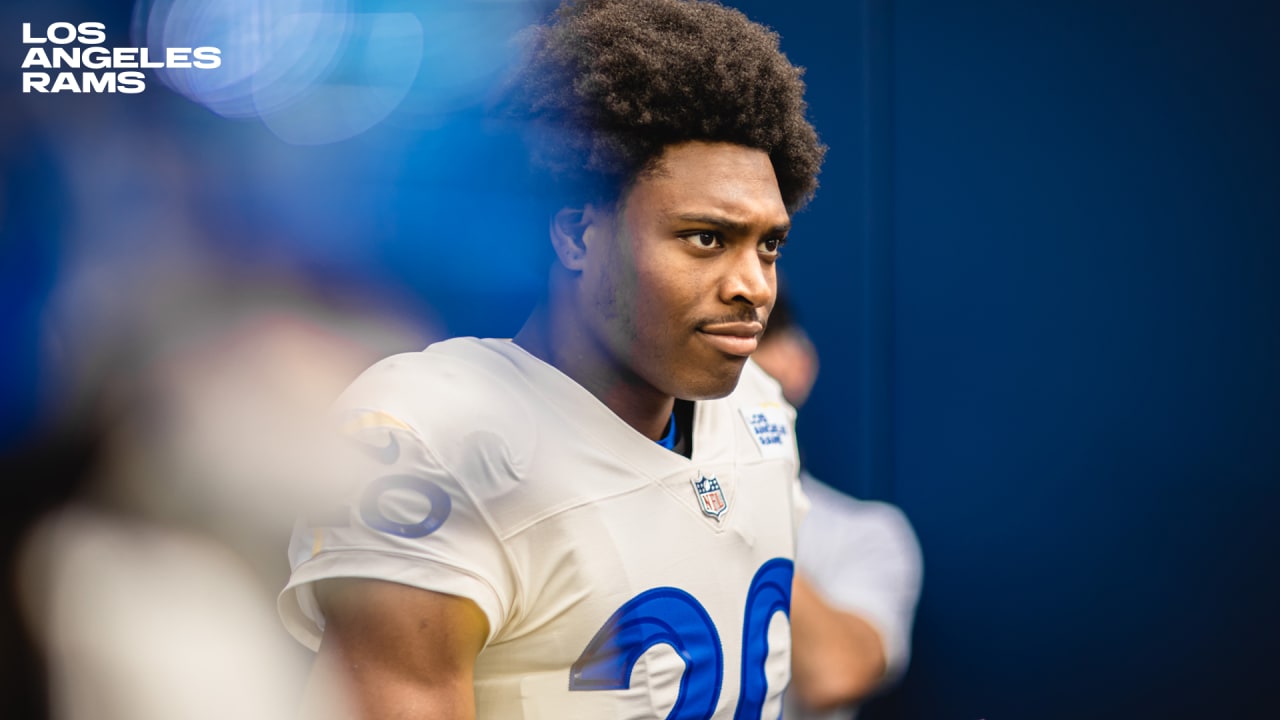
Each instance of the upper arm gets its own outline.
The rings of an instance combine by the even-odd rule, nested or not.
[[[900,511],[882,503],[857,501],[813,480],[805,485],[814,500],[814,509],[801,528],[798,547],[797,574],[792,596],[793,685],[801,699],[818,707],[853,702],[897,678],[904,669],[910,653],[910,631],[921,582],[920,549],[908,522]]]
[[[797,567],[808,578],[819,595],[835,608],[864,618],[879,634],[884,644],[889,680],[896,679],[904,671],[909,660],[911,630],[922,583],[922,558],[919,544],[905,515],[895,507],[879,502],[854,500],[812,480],[805,488],[814,499],[814,510],[800,530]]]
[[[792,652],[792,688],[804,707],[824,711],[859,701],[878,688],[884,679],[887,667],[885,647],[882,639],[874,627],[856,614],[839,609],[826,602],[800,572],[794,576],[791,608]]]
[[[308,691],[307,718],[328,718],[342,716],[326,693],[343,686],[355,716],[369,720],[389,720],[429,718],[473,718],[475,714],[473,675],[476,657],[486,642],[489,628],[484,613],[468,599],[384,581],[360,579],[332,579],[319,584],[316,595],[326,623]]]

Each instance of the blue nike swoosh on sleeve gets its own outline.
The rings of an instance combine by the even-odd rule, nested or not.
[[[389,433],[389,438],[388,443],[384,446],[376,446],[363,442],[359,442],[359,447],[363,452],[374,460],[382,464],[389,465],[393,464],[398,460],[400,453],[400,449],[398,441],[395,435]]]

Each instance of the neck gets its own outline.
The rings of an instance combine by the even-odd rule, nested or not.
[[[663,393],[638,376],[586,331],[568,284],[552,278],[547,300],[540,304],[513,340],[531,354],[556,368],[587,390],[626,423],[642,434],[654,440],[661,438],[674,408],[674,398]]]

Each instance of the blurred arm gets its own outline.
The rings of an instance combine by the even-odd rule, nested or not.
[[[798,574],[794,578],[790,617],[792,637],[792,675],[791,688],[803,706],[812,710],[822,711],[858,702],[874,691],[885,678],[887,667],[886,652],[880,636],[872,626],[857,615],[836,609],[823,600],[803,576]]]
[[[324,634],[308,686],[303,716],[311,720],[349,718],[341,705],[332,701],[334,687],[343,687],[357,717],[363,720],[472,720],[475,716],[473,677],[475,661],[488,636],[488,620],[471,600],[378,580],[342,579],[325,581],[317,587],[317,598],[325,618]]]

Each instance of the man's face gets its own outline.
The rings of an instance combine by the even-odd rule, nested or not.
[[[667,395],[690,400],[724,397],[734,389],[747,358],[753,351],[776,297],[776,261],[790,224],[769,156],[762,151],[725,143],[692,142],[668,147],[653,172],[645,173],[632,186],[614,212],[598,213],[582,235],[586,251],[580,289],[586,323],[622,376],[640,380]]]

